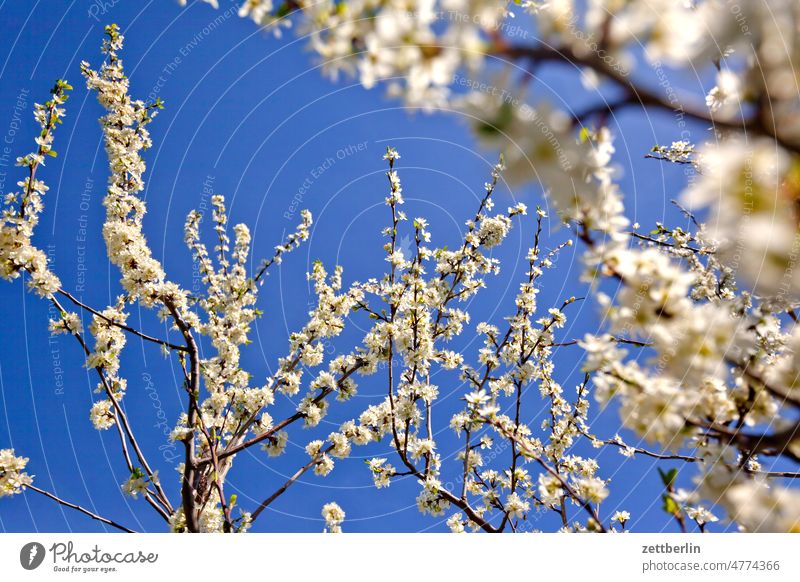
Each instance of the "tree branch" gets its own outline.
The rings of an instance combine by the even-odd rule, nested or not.
[[[125,532],[128,533],[136,533],[136,532],[109,519],[98,515],[89,510],[70,502],[64,500],[49,492],[32,485],[28,485],[25,487],[55,501],[60,504],[80,512],[88,516],[93,519]]]
[[[169,348],[178,351],[187,351],[187,347],[178,345],[150,336],[139,331],[132,327],[117,322],[85,304],[63,289],[59,289],[57,292],[65,297],[77,306],[100,318],[109,324],[119,328],[143,339]]]
[[[621,100],[608,104],[602,104],[592,110],[585,111],[578,116],[579,120],[597,112],[610,111],[630,105],[640,105],[644,107],[653,107],[688,117],[698,121],[707,123],[716,129],[726,129],[761,135],[773,139],[786,149],[800,154],[800,144],[793,144],[778,136],[765,125],[757,115],[747,119],[742,118],[730,120],[714,118],[707,109],[695,104],[672,103],[654,91],[647,88],[607,64],[598,56],[591,52],[580,56],[570,46],[552,47],[540,44],[535,46],[513,45],[506,44],[501,38],[489,53],[495,56],[534,62],[545,61],[552,61],[590,68],[609,79],[627,91],[628,95]]]
[[[252,514],[252,521],[254,522],[264,510],[274,501],[279,497],[306,472],[319,462],[321,457],[331,451],[335,446],[329,445],[328,447],[315,456],[305,465],[299,469],[278,489],[271,495],[264,500]]]

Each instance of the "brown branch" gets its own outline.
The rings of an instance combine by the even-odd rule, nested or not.
[[[594,438],[579,428],[579,432],[584,436],[594,441],[600,442],[606,445],[616,446],[623,449],[631,449],[637,454],[642,455],[661,460],[679,460],[687,462],[698,462],[702,460],[701,458],[692,456],[676,454],[663,453],[659,453],[638,447],[632,446],[626,443],[612,439],[603,440]]]
[[[712,436],[716,435],[721,440],[734,445],[753,454],[757,453],[785,455],[797,461],[797,456],[786,448],[800,437],[800,420],[781,432],[757,434],[746,433],[738,429],[733,429],[714,423],[707,424],[694,421],[687,421],[688,423],[708,430]]]
[[[125,532],[128,533],[136,533],[136,532],[109,519],[98,515],[89,510],[70,502],[64,500],[49,492],[32,485],[28,485],[25,487],[55,501],[60,504],[80,512],[88,516],[93,519]]]
[[[156,497],[157,503],[147,491],[145,494],[146,499],[155,510],[160,513],[165,520],[169,519],[167,512],[171,513],[173,510],[168,498],[154,474],[141,449],[134,435],[125,413],[118,401],[114,395],[103,368],[98,366],[94,368],[106,393],[114,408],[115,422],[120,433],[123,452],[130,471],[134,470],[125,440],[122,436],[123,432],[133,447],[138,460],[158,492]],[[80,333],[73,330],[72,334],[81,346],[87,357],[91,354],[91,351]],[[50,300],[59,312],[63,314],[65,311],[58,300],[54,296],[50,296]]]
[[[282,429],[305,417],[302,412],[297,412],[275,425],[269,430],[249,440],[230,447],[218,454],[218,459],[222,460],[257,444],[269,438]],[[359,361],[350,369],[344,372],[337,382],[337,387],[359,369],[365,365],[364,361]],[[330,388],[326,388],[313,400],[314,404],[318,403],[334,391]],[[210,457],[203,457],[197,460],[198,465],[202,465],[211,462]]]
[[[183,440],[185,451],[185,462],[181,488],[181,498],[188,531],[193,532],[199,532],[199,520],[195,510],[195,481],[197,462],[195,455],[195,442],[194,433],[196,421],[196,401],[199,394],[200,382],[199,349],[188,325],[181,316],[173,302],[165,301],[166,306],[187,343],[187,349],[190,361],[190,381],[186,388],[189,395],[189,404],[187,412],[187,426],[192,433]]]
[[[279,497],[306,472],[319,462],[322,456],[332,450],[335,446],[331,445],[315,456],[305,465],[299,469],[278,489],[271,495],[264,500],[252,514],[252,521],[254,522],[264,510],[274,501]]]
[[[501,40],[489,52],[495,56],[534,62],[551,61],[591,68],[627,91],[627,97],[611,104],[603,104],[597,107],[597,112],[612,111],[618,108],[631,105],[640,105],[644,107],[652,107],[668,111],[707,123],[717,129],[727,129],[766,136],[774,140],[789,151],[800,153],[800,146],[786,141],[768,128],[755,114],[752,118],[730,120],[714,118],[707,109],[697,104],[688,105],[680,103],[676,104],[667,100],[656,92],[645,87],[604,62],[600,57],[593,53],[578,55],[570,46],[552,47],[540,44],[535,46],[509,45]],[[592,112],[588,111],[581,114],[584,118]]]
[[[174,344],[148,335],[141,332],[130,326],[117,322],[112,319],[107,317],[100,312],[83,303],[68,292],[60,288],[57,292],[65,297],[77,306],[100,318],[109,324],[119,328],[143,339],[169,348],[178,351],[187,351],[187,347]]]
[[[605,533],[607,530],[603,525],[596,508],[591,505],[588,501],[584,500],[560,474],[560,473],[551,467],[536,453],[515,435],[510,434],[495,420],[488,418],[484,418],[483,420],[503,435],[504,437],[517,444],[524,455],[534,460],[549,473],[558,480],[566,493],[580,506],[588,513],[595,522],[600,530]]]

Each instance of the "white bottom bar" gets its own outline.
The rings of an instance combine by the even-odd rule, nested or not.
[[[593,535],[589,534],[467,535],[441,534],[262,534],[227,535],[4,534],[0,536],[0,578],[4,581],[83,579],[87,578],[121,581],[149,579],[230,579],[232,575],[262,580],[312,580],[317,577],[325,582],[373,580],[381,582],[422,582],[460,578],[467,580],[634,580],[687,578],[709,580],[800,580],[798,537],[781,534],[707,534],[685,535],[642,534]]]

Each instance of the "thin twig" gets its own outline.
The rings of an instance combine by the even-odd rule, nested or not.
[[[80,512],[88,516],[93,519],[101,522],[118,529],[127,533],[136,533],[136,532],[109,519],[98,515],[89,510],[78,505],[64,500],[51,493],[33,485],[26,485],[26,488],[36,492],[55,501],[60,504]]]
[[[127,325],[117,322],[112,319],[107,317],[100,312],[83,303],[71,294],[60,288],[57,292],[65,297],[77,306],[100,318],[109,324],[119,328],[143,339],[169,348],[178,351],[187,351],[187,347],[178,345],[150,336]]]
[[[279,497],[306,472],[311,468],[318,463],[321,457],[332,450],[335,446],[331,445],[313,458],[305,465],[299,469],[278,489],[271,495],[264,500],[252,514],[252,521],[255,521],[262,512],[274,501]]]

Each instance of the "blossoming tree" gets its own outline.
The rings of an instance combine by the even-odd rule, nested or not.
[[[345,286],[343,273],[316,263],[310,274],[318,298],[305,326],[289,338],[289,348],[274,374],[257,383],[238,364],[254,318],[258,285],[281,257],[308,237],[311,215],[253,272],[248,272],[249,232],[245,225],[235,225],[232,249],[223,198],[214,197],[214,249],[207,250],[197,212],[188,215],[185,240],[204,277],[205,292],[195,297],[168,278],[143,235],[143,151],[151,144],[146,127],[161,106],[132,99],[119,55],[123,37],[110,26],[99,72],[83,64],[87,84],[108,112],[102,121],[110,173],[103,232],[110,261],[119,269],[124,294],[107,309],[92,309],[65,291],[32,238],[47,187],[36,175],[48,154],[70,85],[60,81],[35,117],[42,129],[35,152],[18,160],[27,174],[6,202],[0,256],[5,279],[27,275],[31,289],[54,304],[61,316],[50,328],[73,335],[100,380],[90,419],[99,430],[116,430],[130,478],[122,489],[145,500],[176,531],[244,531],[299,478],[310,471],[323,478],[357,446],[384,441],[393,453],[367,463],[378,489],[402,478],[419,481],[418,509],[435,516],[446,515],[451,531],[530,531],[537,511],[554,512],[564,531],[620,531],[631,518],[627,511],[603,512],[609,484],[595,458],[575,452],[579,441],[633,455],[684,462],[695,477],[691,491],[676,486],[675,471],[662,471],[664,508],[684,530],[724,518],[746,531],[797,531],[800,527],[800,492],[790,486],[800,454],[800,332],[797,328],[800,282],[795,266],[800,230],[800,142],[795,61],[800,4],[791,0],[760,0],[734,9],[726,1],[670,2],[656,10],[644,2],[591,1],[583,14],[570,1],[505,3],[489,0],[353,0],[341,2],[246,0],[240,13],[278,32],[295,20],[330,74],[355,73],[366,87],[386,81],[390,95],[416,108],[456,110],[474,119],[477,138],[504,152],[457,248],[435,247],[425,219],[405,216],[397,150],[387,149],[386,274]],[[607,122],[618,110],[636,105],[679,112],[712,128],[700,143],[655,144],[650,157],[689,166],[696,175],[681,195],[691,230],[658,223],[652,231],[629,222],[611,164],[614,148]],[[130,334],[160,346],[183,369],[186,407],[171,436],[186,449],[175,491],[153,471],[120,402],[126,390],[118,356]],[[258,445],[269,455],[284,455],[290,431],[319,424],[331,406],[356,394],[356,377],[381,377],[386,397],[325,438],[308,442],[295,474],[254,508],[240,508],[224,488],[237,454]],[[516,220],[532,220],[537,225],[513,311],[502,323],[472,322],[462,303],[481,291],[499,267],[490,250],[501,244]],[[576,342],[557,335],[576,296],[541,311],[536,296],[557,253],[574,242],[582,247],[587,294],[603,313],[603,329]],[[498,68],[559,62],[579,66],[585,84],[616,87],[616,97],[576,113],[547,103],[527,104],[520,87]],[[638,81],[635,70],[663,60],[682,67],[715,67],[717,82],[701,106],[672,101]],[[496,210],[493,194],[501,174],[517,183],[539,178],[565,226],[563,242],[546,252],[541,242],[545,212],[520,205]],[[0,495],[12,495],[30,489],[121,529],[129,529],[39,489],[25,471],[27,459],[6,448],[0,455]],[[359,314],[371,322],[361,345],[328,359],[323,345]],[[180,340],[151,337],[126,323],[133,303],[156,310]],[[559,384],[553,356],[560,348],[582,351],[584,379],[573,391]],[[596,434],[588,412],[592,401],[618,404],[620,424],[631,438]],[[464,387],[461,410],[443,417],[436,404],[442,381]],[[479,335],[483,344],[477,358],[450,348],[449,341],[464,333]],[[290,416],[272,418],[275,394],[297,395],[305,393]],[[436,437],[447,427],[461,442],[457,458],[442,458]],[[466,94],[450,88],[461,70],[500,79],[488,85],[468,82]],[[329,532],[341,531],[345,513],[333,502],[321,508]],[[542,425],[530,426],[519,411],[534,398],[547,413]],[[215,355],[202,358],[197,346],[201,335],[213,345]],[[88,313],[93,320],[87,334],[70,308]],[[412,249],[401,250],[397,238],[405,229],[413,238]],[[511,18],[532,30],[524,36],[511,32]]]

